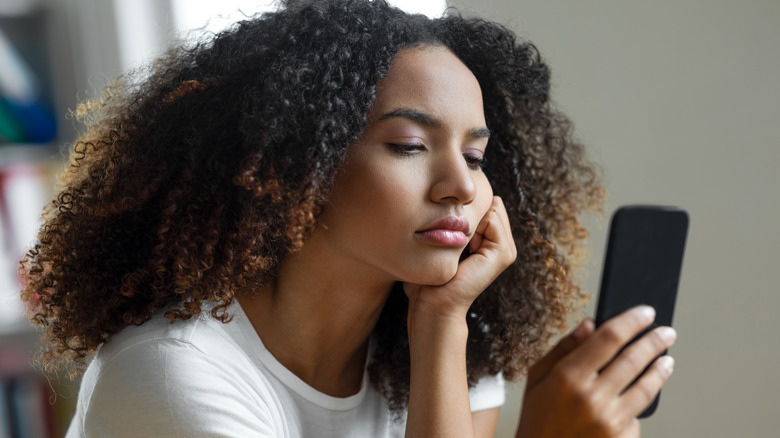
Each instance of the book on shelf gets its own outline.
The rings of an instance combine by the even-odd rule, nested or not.
[[[49,388],[45,386],[46,382],[37,376],[27,374],[19,376],[8,381],[12,429],[17,437],[51,437],[53,431],[51,430],[52,424],[51,405],[49,401]]]
[[[8,36],[6,32],[16,28],[10,23],[0,22],[0,65],[4,66],[0,70],[0,142],[21,142],[44,143],[53,139],[57,132],[56,120],[52,109],[51,98],[39,74],[26,57],[39,57],[43,54],[41,50],[27,50],[24,54],[16,46],[35,47],[41,45],[33,41],[35,34],[25,33]]]
[[[62,437],[75,411],[76,393],[74,382],[61,381],[55,376],[48,378],[39,370],[31,366],[37,347],[33,347],[29,340],[13,339],[0,339],[0,438],[39,438]]]
[[[75,383],[59,382],[54,375],[51,380],[33,366],[33,357],[38,348],[35,341],[38,334],[30,325],[24,314],[24,306],[19,297],[23,278],[18,273],[20,259],[35,241],[42,222],[43,207],[51,200],[54,171],[63,163],[56,149],[62,133],[55,114],[64,110],[55,110],[55,92],[69,89],[68,81],[58,74],[53,63],[59,57],[49,54],[51,43],[57,37],[51,34],[50,11],[36,7],[10,13],[6,0],[0,0],[0,438],[62,437],[75,408]]]
[[[39,229],[42,224],[42,212],[50,197],[52,178],[50,168],[45,164],[37,162],[22,162],[0,167],[0,332],[18,329],[26,325],[19,294],[21,287],[21,279],[18,275],[18,261],[35,241]]]
[[[43,375],[29,367],[30,356],[27,348],[17,344],[3,347],[0,359],[0,437],[15,438],[44,438],[61,436],[61,420],[54,408],[55,393],[52,385],[45,379]]]
[[[7,437],[11,437],[13,432],[11,421],[11,407],[9,402],[9,398],[4,381],[0,380],[0,437],[6,438]]]
[[[20,286],[18,274],[18,261],[34,240],[41,224],[40,215],[50,192],[51,172],[44,164],[40,152],[26,152],[48,150],[57,133],[57,125],[53,110],[52,71],[46,43],[44,14],[32,10],[18,15],[0,15],[0,99],[0,334],[23,330],[27,326],[19,297]]]

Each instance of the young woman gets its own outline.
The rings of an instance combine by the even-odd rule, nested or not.
[[[29,283],[23,293],[35,322],[47,327],[49,346],[43,357],[53,366],[63,360],[86,368],[69,437],[174,436],[357,436],[492,436],[503,399],[503,378],[516,379],[530,370],[518,437],[638,436],[636,416],[648,404],[671,373],[671,360],[663,357],[637,382],[632,381],[675,337],[670,328],[656,329],[621,353],[622,346],[652,322],[652,309],[632,309],[596,330],[588,319],[541,357],[583,297],[569,275],[585,232],[577,218],[582,210],[599,207],[603,191],[581,145],[572,140],[570,124],[549,102],[549,72],[533,46],[496,24],[454,15],[438,20],[406,14],[380,1],[293,2],[277,12],[248,20],[192,48],[174,50],[156,64],[149,78],[112,86],[103,99],[80,108],[89,126],[77,143],[39,240],[23,262]]]

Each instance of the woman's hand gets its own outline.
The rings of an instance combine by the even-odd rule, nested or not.
[[[636,418],[652,401],[672,372],[673,360],[667,356],[652,360],[673,344],[676,334],[670,327],[659,327],[649,332],[636,342],[623,349],[626,344],[651,324],[655,315],[653,308],[642,306],[627,311],[608,321],[595,331],[591,320],[586,320],[532,367],[529,373],[520,424],[517,433],[517,438],[618,437],[639,437],[639,423]],[[652,361],[652,365],[637,382],[633,382]]]
[[[500,197],[494,196],[490,208],[478,224],[473,237],[468,246],[471,254],[459,263],[456,275],[445,284],[438,286],[417,285],[405,283],[404,289],[410,300],[410,313],[419,309],[426,313],[430,311],[443,316],[464,317],[475,299],[509,266],[513,263],[517,255],[517,250],[513,239],[506,209]]]
[[[475,234],[469,244],[470,255],[458,264],[457,272],[449,282],[439,286],[428,286],[404,284],[404,289],[409,298],[408,327],[411,365],[409,402],[406,429],[406,437],[475,437],[475,431],[469,404],[466,363],[466,348],[468,333],[466,315],[472,303],[498,275],[514,261],[517,254],[506,210],[500,198],[494,197],[490,208],[476,227]]]

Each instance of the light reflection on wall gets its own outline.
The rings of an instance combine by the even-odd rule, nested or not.
[[[194,29],[200,29],[215,32],[242,18],[242,14],[247,16],[276,9],[276,1],[262,2],[247,0],[221,0],[217,2],[206,0],[172,0],[171,4],[175,25],[178,31],[186,33]],[[389,0],[390,3],[408,12],[425,14],[430,17],[440,16],[446,7],[446,0]]]

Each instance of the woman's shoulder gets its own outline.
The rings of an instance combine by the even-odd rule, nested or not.
[[[164,380],[170,384],[175,381],[180,384],[175,388],[185,387],[196,382],[205,382],[228,378],[237,373],[242,375],[231,377],[243,380],[258,380],[244,374],[250,373],[257,374],[258,367],[248,353],[258,346],[247,345],[247,337],[240,336],[248,322],[240,318],[234,318],[228,322],[223,322],[212,317],[207,307],[200,314],[189,319],[170,322],[164,315],[166,308],[160,311],[143,325],[126,327],[98,349],[84,376],[84,382],[94,381],[95,385],[127,379],[132,375],[136,382],[152,382]]]
[[[124,361],[134,356],[142,356],[145,362],[151,362],[157,359],[176,359],[183,355],[194,359],[214,349],[231,350],[239,347],[233,342],[227,342],[230,338],[221,322],[213,318],[206,312],[186,320],[169,321],[164,315],[167,308],[156,313],[149,321],[137,326],[128,326],[111,337],[111,339],[99,348],[90,366],[103,367],[120,358]]]
[[[87,436],[102,436],[102,427],[116,432],[119,423],[138,436],[138,427],[156,436],[165,431],[177,436],[207,430],[229,432],[226,436],[246,436],[266,429],[272,437],[279,429],[279,403],[272,386],[252,363],[226,329],[226,325],[205,314],[187,320],[171,323],[160,313],[143,325],[125,328],[99,349],[84,375],[80,390],[76,418]]]

